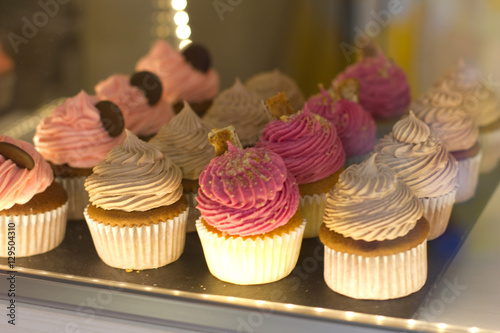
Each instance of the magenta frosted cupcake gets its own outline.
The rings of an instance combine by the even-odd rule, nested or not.
[[[281,116],[278,120],[271,121],[266,126],[259,141],[256,146],[275,152],[282,158],[287,168],[294,177],[299,185],[301,209],[307,222],[304,238],[317,237],[322,220],[326,199],[326,193],[331,190],[337,181],[345,161],[345,154],[340,140],[333,125],[326,119],[316,114],[310,112],[306,104],[305,109],[294,114]]]
[[[182,53],[174,49],[164,40],[157,40],[149,52],[136,63],[135,71],[148,71],[154,73],[161,79],[163,88],[163,98],[168,102],[172,104],[185,100],[195,107],[197,112],[202,113],[207,110],[211,103],[212,99],[216,96],[219,91],[219,76],[215,70],[211,67],[211,61],[208,52],[200,44],[191,44],[182,51]]]
[[[55,108],[49,116],[43,119],[36,129],[34,140],[35,147],[46,160],[51,164],[57,181],[61,183],[68,193],[68,219],[84,219],[83,210],[89,204],[88,195],[84,188],[84,183],[87,176],[91,174],[93,167],[105,158],[107,153],[114,147],[122,143],[125,137],[123,129],[123,118],[117,106],[108,101],[101,101],[95,96],[90,96],[83,91],[75,96],[66,99],[63,104]]]
[[[431,135],[430,129],[424,122],[420,120],[410,110],[410,115],[395,124],[391,133],[382,138],[373,151],[377,152],[376,161],[385,164],[395,171],[398,177],[406,183],[423,204],[423,215],[429,223],[430,227],[429,241],[442,235],[446,229],[455,199],[457,188],[458,163],[437,138]]]
[[[146,72],[139,72],[130,77],[126,75],[117,74],[109,77],[105,80],[98,83],[95,87],[96,95],[102,100],[108,100],[113,102],[119,107],[123,114],[126,128],[136,135],[142,138],[148,138],[153,135],[175,115],[170,104],[165,100],[161,99],[162,88],[161,83],[154,73]],[[135,84],[137,80],[141,84]]]
[[[479,177],[479,170],[482,153],[482,150],[478,142],[478,129],[470,116],[463,110],[462,103],[462,96],[458,93],[451,91],[445,83],[438,86],[432,87],[421,96],[411,105],[411,109],[417,117],[424,121],[429,127],[433,136],[437,138],[455,158],[458,162],[457,191],[455,202],[459,203],[464,202],[472,198],[475,194]]]
[[[283,161],[276,153],[259,148],[241,149],[228,142],[228,150],[221,155],[214,158],[201,173],[198,208],[201,212],[201,218],[196,225],[210,273],[224,281],[242,285],[268,283],[282,279],[292,271],[296,264],[300,250],[305,223],[300,213],[298,188],[294,178],[287,170]]]
[[[342,143],[346,156],[346,165],[356,164],[364,160],[368,152],[372,150],[376,140],[376,126],[372,116],[364,110],[362,106],[355,101],[342,97],[339,99],[334,99],[332,95],[321,87],[321,92],[309,98],[306,104],[310,111],[327,119],[333,124]]]
[[[66,226],[67,200],[66,192],[61,185],[53,181],[54,177],[50,166],[30,143],[4,136],[0,136],[0,250],[0,257],[24,257],[43,253],[51,250],[58,246],[64,238]]]
[[[384,119],[398,117],[402,115],[407,109],[410,103],[410,90],[406,75],[402,69],[395,64],[392,60],[388,59],[378,47],[371,46],[363,50],[363,55],[360,61],[354,64],[349,66],[334,79],[332,83],[333,89],[346,79],[353,78],[358,80],[360,84],[360,103],[364,108],[368,112],[376,119]]]

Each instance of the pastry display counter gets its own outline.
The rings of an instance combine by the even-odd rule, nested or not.
[[[482,328],[481,321],[469,326],[454,325],[453,321],[441,323],[435,321],[442,312],[439,307],[446,302],[433,301],[436,294],[447,292],[439,290],[456,283],[456,277],[447,275],[448,267],[454,267],[455,258],[489,202],[489,210],[495,209],[493,199],[499,197],[498,184],[500,177],[500,168],[488,174],[481,175],[477,193],[473,200],[454,206],[449,226],[444,236],[428,243],[428,277],[425,286],[418,292],[403,298],[385,301],[355,300],[336,293],[329,289],[323,279],[323,246],[318,239],[304,239],[298,264],[289,276],[277,282],[258,286],[240,286],[222,282],[211,275],[206,265],[197,233],[188,233],[184,252],[179,260],[162,268],[140,271],[127,271],[109,267],[100,260],[96,252],[85,221],[68,221],[65,240],[59,247],[47,253],[30,257],[16,259],[14,267],[16,282],[16,302],[35,304],[73,311],[78,314],[98,310],[100,315],[168,326],[208,331],[270,332],[285,324],[288,331],[302,331],[320,332],[333,329],[354,329],[361,332],[382,329],[395,329],[399,331],[442,331],[446,327],[449,332],[469,332],[472,326]],[[0,298],[7,301],[7,278],[12,274],[7,259],[1,258],[0,265],[2,278]],[[14,127],[10,130],[22,136],[30,136],[29,131]],[[473,252],[476,245],[465,247]]]

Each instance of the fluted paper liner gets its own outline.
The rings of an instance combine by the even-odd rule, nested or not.
[[[23,257],[30,256],[47,252],[59,246],[63,240],[65,235],[66,226],[67,202],[65,204],[53,210],[38,214],[11,216],[0,216],[0,257],[9,257],[8,252],[9,240],[8,235],[9,223],[15,223],[14,251],[15,257]]]
[[[416,247],[401,253],[374,257],[365,257],[336,251],[325,246],[324,279],[329,288],[336,292],[352,298],[363,299],[383,300],[404,297],[419,290],[425,283],[427,276],[427,239]]]
[[[62,185],[66,191],[68,196],[68,207],[67,220],[84,220],[84,210],[89,203],[89,198],[88,193],[85,189],[84,184],[87,177],[83,176],[77,177],[63,177],[57,176],[55,180]]]
[[[186,232],[195,232],[196,230],[196,222],[199,218],[201,214],[199,210],[196,208],[197,204],[197,202],[196,198],[198,197],[198,193],[196,192],[184,192],[184,194],[187,199],[189,207],[189,212],[187,220]]]
[[[444,233],[448,224],[455,199],[456,193],[456,188],[449,193],[438,197],[428,198],[420,198],[424,208],[424,212],[423,215],[429,223],[430,227],[430,233],[427,239],[430,240],[436,239]]]
[[[478,140],[480,144],[481,148],[483,152],[480,165],[480,173],[484,174],[493,171],[496,167],[500,158],[500,129],[496,129],[498,130],[487,132],[483,132],[482,133],[480,129]]]
[[[323,216],[326,204],[326,193],[312,195],[300,196],[300,205],[302,210],[302,214],[307,223],[305,229],[304,234],[304,238],[313,238],[319,236],[319,230],[321,225],[323,221]]]
[[[479,169],[482,156],[482,151],[481,149],[477,155],[467,159],[463,159],[458,161],[458,168],[457,183],[458,187],[455,200],[456,203],[459,203],[467,201],[472,198],[475,194],[478,182],[479,176]]]
[[[253,239],[240,237],[227,239],[207,230],[199,218],[196,225],[208,267],[212,275],[223,281],[241,285],[263,284],[280,280],[290,274],[297,262],[301,246],[306,220],[298,227],[288,232],[278,236]]]
[[[104,263],[114,268],[141,270],[161,267],[173,262],[180,257],[184,249],[186,224],[189,209],[187,209],[175,218],[155,224],[142,226],[124,227],[106,225],[93,220],[88,215],[86,207],[84,213],[97,253]]]

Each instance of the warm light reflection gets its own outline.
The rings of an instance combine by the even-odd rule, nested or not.
[[[178,11],[174,16],[174,20],[175,24],[179,25],[179,26],[183,25],[187,25],[187,24],[189,21],[189,15],[184,11]]]
[[[354,317],[355,313],[351,311],[347,311],[346,313],[345,311],[345,316],[346,316],[348,320],[350,320]]]
[[[409,319],[407,322],[410,327],[415,325],[416,324],[416,320],[412,319]]]
[[[178,26],[176,30],[176,34],[179,39],[185,39],[189,38],[191,34],[191,30],[189,26],[187,25],[181,25],[183,26]]]
[[[476,327],[472,327],[468,330],[472,333],[478,332],[479,329]]]
[[[447,326],[448,325],[444,323],[440,323],[436,326],[438,326],[438,328],[442,330],[446,328]]]
[[[286,304],[285,307],[291,309],[292,307],[293,309],[295,305],[293,304]]]
[[[179,49],[182,49],[188,45],[192,43],[193,42],[189,39],[185,39],[181,41],[179,45]]]
[[[178,11],[184,10],[186,8],[187,4],[187,0],[172,0],[172,4],[171,2],[173,9],[174,9]]]

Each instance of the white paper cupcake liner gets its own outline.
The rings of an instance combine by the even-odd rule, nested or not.
[[[184,194],[187,199],[189,207],[189,212],[187,220],[186,232],[195,232],[196,230],[196,222],[199,218],[201,214],[199,210],[196,207],[198,203],[197,202],[196,198],[198,197],[198,193],[196,192],[184,193]]]
[[[428,198],[420,198],[424,208],[424,212],[423,215],[429,223],[430,227],[430,233],[427,239],[430,240],[436,239],[444,233],[448,224],[455,199],[456,193],[457,191],[456,188],[449,193],[438,197]]]
[[[65,189],[68,195],[68,209],[67,220],[83,220],[84,216],[83,212],[89,203],[89,197],[87,192],[85,189],[84,184],[87,177],[83,176],[79,177],[61,177],[57,176],[59,177],[55,177],[57,182],[59,182]]]
[[[122,227],[106,225],[98,222],[90,218],[87,213],[87,208],[85,208],[84,213],[97,253],[104,263],[114,268],[140,270],[161,267],[173,262],[179,258],[183,252],[185,241],[185,231],[188,212],[189,208],[173,219],[145,226]]]
[[[482,151],[481,149],[477,155],[467,159],[463,159],[458,161],[458,168],[457,183],[458,187],[455,200],[456,203],[461,203],[469,200],[474,197],[476,190],[478,182],[479,176],[479,169],[482,156]]]
[[[216,233],[208,231],[199,218],[196,225],[208,267],[212,275],[223,281],[241,285],[247,285],[262,284],[277,281],[289,275],[297,263],[302,241],[304,229],[306,224],[305,220],[300,226],[279,236],[251,239],[219,237]]]
[[[404,297],[419,290],[425,283],[427,276],[427,239],[416,247],[401,253],[374,257],[366,257],[353,254],[338,252],[325,246],[324,279],[329,288],[336,292],[352,298],[363,299],[383,300]]]
[[[302,214],[307,223],[305,229],[303,238],[313,238],[319,236],[319,230],[321,225],[323,221],[323,216],[326,204],[326,193],[312,195],[300,196],[300,205],[302,210]]]
[[[500,158],[500,129],[494,130],[496,131],[482,132],[480,131],[479,135],[478,140],[481,146],[482,151],[482,155],[480,167],[480,173],[484,174],[493,171],[496,167]]]
[[[15,239],[13,240],[15,248],[14,253],[16,257],[23,257],[30,256],[47,252],[59,246],[65,236],[66,226],[67,202],[63,205],[53,210],[38,214],[13,216],[0,216],[0,257],[8,257],[8,248],[10,239],[8,238],[9,224],[15,223]]]

